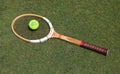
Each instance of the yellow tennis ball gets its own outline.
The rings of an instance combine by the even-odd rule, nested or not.
[[[29,28],[32,30],[37,30],[39,27],[39,22],[36,20],[30,20],[29,24]]]

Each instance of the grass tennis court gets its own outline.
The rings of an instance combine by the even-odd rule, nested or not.
[[[52,0],[54,1],[46,0],[13,0],[14,1],[8,0],[0,0],[0,54],[0,74],[119,74],[120,72],[120,53],[119,55],[120,49],[120,16],[120,5],[120,1],[118,0]],[[57,39],[51,39],[44,43],[40,44],[33,44],[27,43],[21,40],[14,35],[11,30],[10,26],[12,21],[15,17],[25,13],[32,13],[44,16],[48,18],[52,23],[54,27],[57,32],[65,35],[92,43],[109,49],[109,53],[108,56],[104,56],[94,52],[81,48],[80,47],[64,41]]]

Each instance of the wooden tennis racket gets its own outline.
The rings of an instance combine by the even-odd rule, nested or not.
[[[18,16],[12,21],[11,26],[13,33],[19,38],[27,42],[34,43],[41,43],[46,41],[51,38],[56,38],[64,40],[77,45],[81,47],[86,48],[88,49],[104,55],[107,55],[108,54],[108,50],[104,48],[88,43],[81,40],[80,40],[66,36],[63,35],[56,32],[53,27],[52,23],[45,17],[39,15],[33,14],[23,14],[19,16]],[[40,24],[40,28],[38,30],[34,31],[32,31],[28,29],[28,24],[30,20],[31,20],[33,19],[38,20],[38,21]]]

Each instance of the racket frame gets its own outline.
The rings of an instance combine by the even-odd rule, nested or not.
[[[19,38],[27,42],[34,43],[41,43],[46,41],[50,38],[51,38],[54,32],[54,29],[51,22],[45,17],[39,15],[33,14],[23,14],[18,16],[12,21],[11,26],[12,30],[15,35]],[[39,39],[31,40],[27,38],[22,37],[22,36],[17,33],[14,28],[14,25],[17,20],[22,17],[26,17],[27,16],[33,16],[43,19],[45,21],[47,22],[45,23],[48,23],[50,30],[47,36],[44,37]]]

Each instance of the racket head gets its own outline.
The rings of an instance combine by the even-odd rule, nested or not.
[[[51,22],[45,17],[35,14],[23,14],[18,16],[12,21],[11,26],[11,28],[14,34],[19,38],[27,42],[34,43],[41,43],[47,41],[50,37],[51,39],[53,32],[54,34],[54,29]],[[40,24],[40,28],[36,31],[32,31],[28,28],[28,24],[30,20],[32,20],[33,19],[38,20]]]

